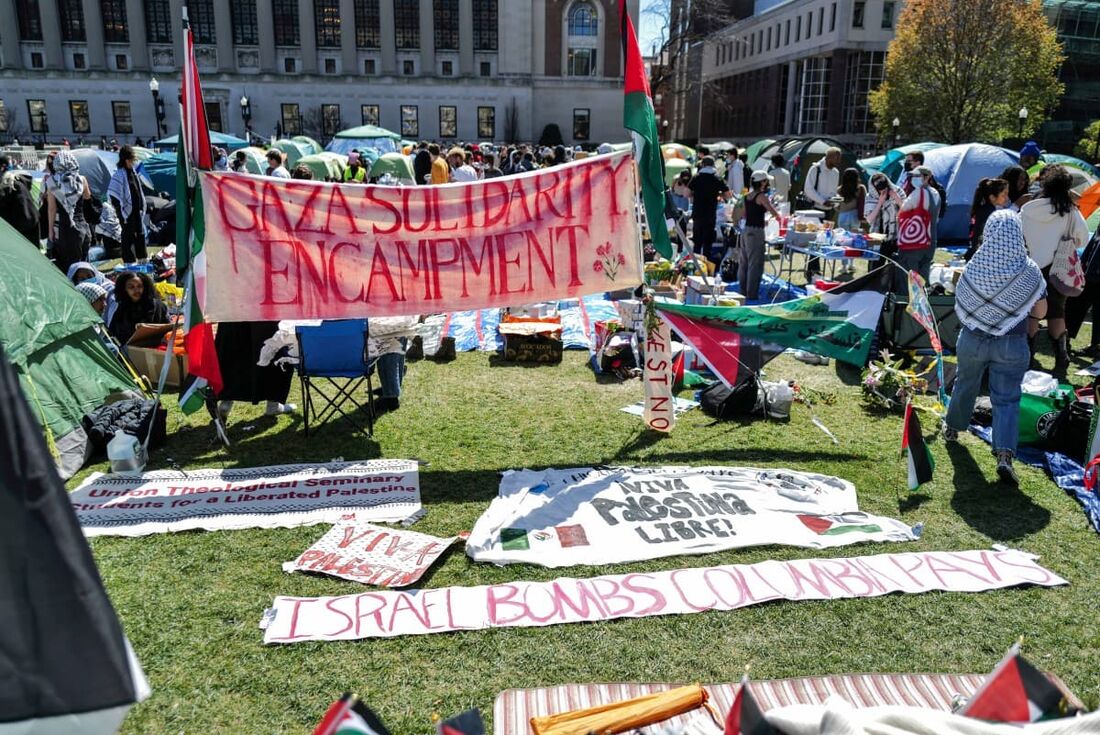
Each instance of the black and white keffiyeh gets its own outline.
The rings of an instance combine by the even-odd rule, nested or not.
[[[1003,335],[1027,316],[1034,305],[1045,293],[1046,282],[1038,266],[1028,257],[1019,213],[1008,210],[1000,210],[992,214],[986,222],[982,244],[966,268],[956,288],[955,310],[962,324],[968,328],[997,336]]]

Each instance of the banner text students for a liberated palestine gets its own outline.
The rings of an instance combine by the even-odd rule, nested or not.
[[[209,321],[247,321],[390,316],[499,307],[567,298],[640,285],[642,258],[634,208],[635,172],[628,153],[601,156],[509,178],[429,187],[365,186],[241,176],[229,173],[201,172],[195,232],[207,261],[203,313]]]

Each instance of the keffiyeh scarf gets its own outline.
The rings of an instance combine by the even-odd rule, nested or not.
[[[72,222],[76,207],[83,195],[84,186],[83,179],[79,172],[79,164],[71,152],[67,150],[60,150],[55,158],[53,163],[54,171],[53,179],[54,183],[54,194]]]
[[[983,242],[966,268],[956,288],[955,310],[962,324],[968,328],[997,336],[1003,335],[1027,316],[1034,305],[1045,293],[1045,280],[1038,266],[1027,255],[1020,218],[1017,213],[1006,210],[993,212],[986,223]]]

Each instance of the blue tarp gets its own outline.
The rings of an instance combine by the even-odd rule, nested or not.
[[[567,349],[592,349],[595,335],[595,322],[618,318],[618,311],[613,302],[605,298],[603,293],[584,297],[583,304],[577,300],[563,300],[558,303],[558,314],[561,318],[563,347]],[[454,338],[456,351],[499,351],[503,349],[503,339],[499,333],[500,309],[484,309],[486,310],[457,312],[451,314],[447,335]]]
[[[156,191],[169,193],[174,199],[175,193],[177,162],[177,154],[173,152],[157,153],[138,165],[138,171],[144,174]]]
[[[989,177],[998,177],[1007,167],[1018,164],[1018,154],[1003,148],[982,144],[965,144],[938,148],[925,152],[925,164],[933,173],[939,183],[947,191],[947,207],[945,215],[938,225],[938,237],[941,245],[958,244],[969,240],[970,214],[974,193],[981,179]]]

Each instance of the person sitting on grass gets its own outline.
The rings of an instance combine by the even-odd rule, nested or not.
[[[117,306],[108,326],[108,331],[120,345],[126,345],[136,330],[138,324],[169,324],[167,308],[157,294],[152,278],[148,274],[126,271],[118,277],[115,287]]]

